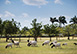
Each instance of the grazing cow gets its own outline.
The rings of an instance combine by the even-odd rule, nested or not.
[[[53,43],[57,43],[57,41],[54,41],[49,44],[52,45]]]
[[[26,41],[29,42],[29,39]]]
[[[51,48],[56,47],[54,48],[58,47],[61,47],[61,44],[59,43],[53,43],[53,46],[52,44]]]
[[[37,45],[37,42],[35,41],[29,41],[27,45],[28,46],[32,46],[30,45],[35,46]]]
[[[12,48],[13,43],[9,43],[4,47],[6,48],[11,47]]]
[[[73,43],[76,45],[77,45],[77,43]]]
[[[20,48],[19,43],[18,41],[15,41],[11,39],[12,43],[15,45],[19,46]]]
[[[67,43],[63,43],[62,45],[67,45]]]
[[[49,44],[49,42],[51,41],[48,40],[44,41],[45,42],[41,45],[43,46]]]

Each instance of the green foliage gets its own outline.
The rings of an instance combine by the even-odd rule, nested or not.
[[[7,34],[11,34],[13,32],[12,29],[13,28],[12,23],[13,22],[7,20],[3,22],[4,28],[4,33]],[[10,25],[10,26],[9,27],[9,25]]]
[[[28,27],[24,27],[23,29],[22,27],[21,34],[25,34],[23,35],[27,34],[28,30],[29,32],[29,28]]]
[[[69,33],[70,35],[73,34],[77,34],[77,18],[75,15],[74,17],[70,19],[70,23],[73,22],[73,23],[68,25],[64,27],[61,27],[62,23],[64,26],[66,22],[67,24],[66,17],[64,16],[60,16],[57,20],[56,17],[52,18],[51,16],[50,18],[50,22],[52,22],[52,25],[46,24],[48,25],[44,25],[43,29],[41,23],[37,23],[37,19],[32,20],[32,24],[31,22],[32,28],[29,29],[29,28],[25,26],[26,27],[22,28],[22,30],[19,29],[21,26],[19,22],[16,22],[13,18],[11,21],[9,20],[2,21],[1,17],[0,20],[0,33],[1,37],[3,33],[3,35],[6,34],[4,35],[9,34],[11,34],[9,35],[14,34],[22,34],[26,35],[27,34],[31,36],[37,37],[38,36],[42,36],[42,34],[46,34],[50,36],[51,34],[55,34],[56,35],[60,33],[64,34],[64,35]],[[53,24],[54,22],[58,22],[60,27],[57,26],[57,24]]]
[[[2,30],[5,35],[10,34],[11,35],[12,34],[16,34],[16,33],[19,29],[19,28],[16,23],[18,22],[14,21],[14,19],[12,19],[12,21],[7,20],[3,21],[2,26],[3,30]],[[0,25],[0,27],[1,27],[1,26]]]
[[[0,24],[2,24],[2,19],[0,17]]]
[[[72,31],[71,34],[77,34],[77,24],[72,24],[68,25],[70,26]]]
[[[34,19],[31,24],[33,28],[32,27],[33,36],[40,36],[41,34],[41,30],[42,26],[41,23],[36,23],[37,19]]]
[[[52,25],[46,24],[48,25],[44,25],[44,33],[49,35],[50,37],[50,34],[54,34],[58,33],[57,28],[56,30],[57,26],[56,25]]]
[[[3,32],[3,27],[2,20],[0,17],[0,31],[1,37]]]
[[[66,26],[64,30],[65,32],[65,34],[70,35],[72,31],[72,28],[70,26]]]

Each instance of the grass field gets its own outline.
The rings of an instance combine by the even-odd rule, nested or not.
[[[77,39],[71,40],[65,40],[67,39],[63,40],[65,39],[58,40],[59,44],[60,42],[61,44],[66,42],[68,45],[66,46],[62,46],[62,48],[50,48],[52,47],[48,45],[42,46],[43,41],[48,40],[50,39],[48,38],[43,38],[40,40],[39,38],[37,44],[39,45],[36,47],[28,47],[27,45],[27,41],[26,40],[28,39],[22,38],[22,41],[20,43],[20,48],[18,47],[14,47],[14,46],[13,44],[13,48],[8,47],[10,48],[5,49],[5,47],[7,44],[5,41],[5,39],[0,39],[0,54],[77,54],[77,45],[72,44],[75,42],[77,42]],[[55,38],[51,39],[54,40],[54,39]],[[19,39],[14,39],[17,40]],[[8,44],[10,41],[9,39],[9,41]],[[33,40],[32,38],[31,40]],[[51,42],[52,42],[52,41],[51,40]]]

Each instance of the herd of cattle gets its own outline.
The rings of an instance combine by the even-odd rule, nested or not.
[[[61,43],[59,43],[56,41],[54,41],[50,43],[50,41],[48,40],[44,41],[42,44],[42,46],[47,45],[49,45],[49,42],[51,47],[51,48],[56,47],[54,48],[58,47],[61,47]],[[12,43],[8,43],[5,47],[6,48],[11,47],[11,49],[13,44],[19,46],[20,48],[20,46],[18,41],[15,41],[11,39]],[[31,46],[36,46],[37,45],[37,41],[33,41],[27,40],[28,44],[26,45],[30,47]],[[63,43],[62,45],[67,45],[67,43]],[[77,45],[77,43],[73,43],[76,45]],[[52,45],[53,46],[51,46],[51,45]]]

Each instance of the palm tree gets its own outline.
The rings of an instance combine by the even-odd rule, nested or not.
[[[50,17],[50,21],[52,22],[52,26],[54,22],[58,22],[58,21],[55,16],[54,18]]]
[[[74,35],[75,34],[76,36],[77,32],[77,17],[75,15],[72,19],[71,17],[70,23],[73,22],[71,25],[73,27],[73,31],[75,31]],[[73,38],[74,38],[74,37],[73,36]]]
[[[62,23],[64,26],[66,22],[67,23],[65,19],[67,19],[63,16],[60,16],[58,20],[59,24],[59,26],[60,28]]]
[[[37,37],[40,36],[41,32],[41,27],[42,27],[41,23],[36,23],[37,19],[34,19],[31,24],[33,27],[32,29],[33,35],[35,39],[35,41],[37,41]]]
[[[71,17],[70,23],[73,22],[73,24],[77,24],[77,17],[75,15],[72,19]]]

